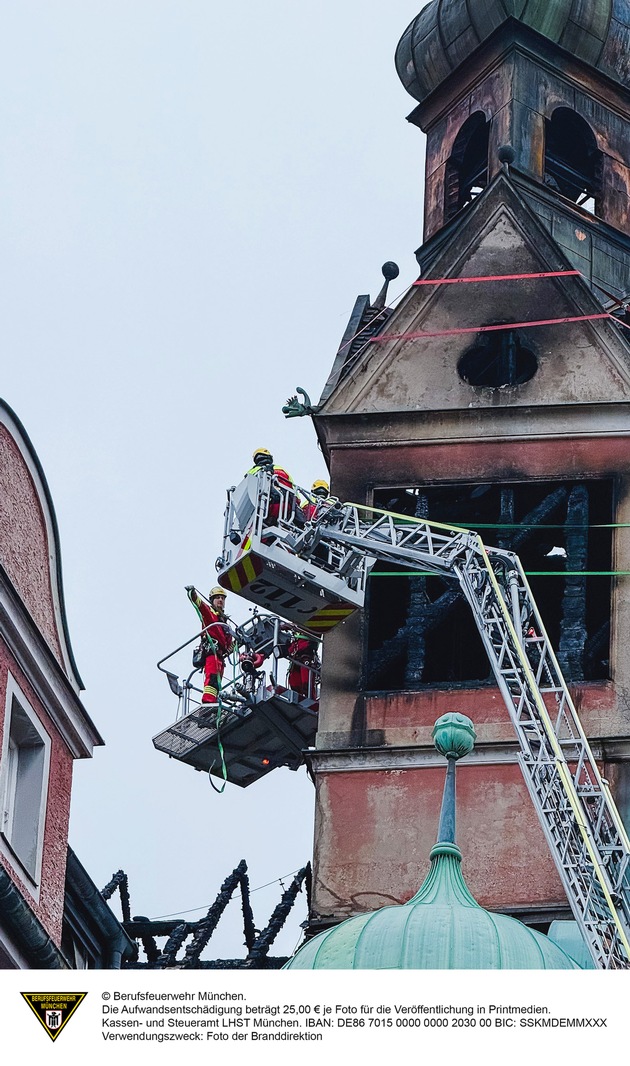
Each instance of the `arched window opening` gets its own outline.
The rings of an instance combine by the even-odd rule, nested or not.
[[[481,341],[462,355],[458,365],[458,373],[467,384],[478,387],[495,388],[520,385],[530,380],[537,371],[538,366],[536,357],[532,351],[523,344],[517,332],[513,330],[498,330],[482,334]]]
[[[558,108],[545,125],[545,184],[590,213],[598,214],[601,194],[602,153],[598,150],[595,137],[588,123],[575,112],[568,108]]]
[[[488,172],[489,124],[482,112],[476,112],[462,126],[453,145],[453,150],[446,167],[445,222],[478,196],[487,184]]]

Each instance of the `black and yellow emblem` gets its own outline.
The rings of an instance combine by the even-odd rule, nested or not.
[[[83,992],[79,993],[47,993],[43,992],[27,993],[22,992],[21,994],[49,1036],[54,1042],[87,994]]]

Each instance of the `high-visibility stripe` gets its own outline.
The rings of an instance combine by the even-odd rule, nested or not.
[[[356,608],[348,606],[343,608],[335,608],[331,607],[323,609],[317,612],[313,617],[317,619],[323,619],[345,617]]]
[[[322,632],[333,628],[354,612],[356,608],[347,604],[346,606],[329,606],[318,611],[308,620],[308,628],[318,632]]]
[[[249,582],[254,581],[257,575],[252,559],[249,557],[247,557],[242,560],[242,568],[246,575],[248,576]]]
[[[248,586],[251,583],[262,573],[264,567],[262,562],[256,555],[248,555],[243,557],[223,575],[223,580],[227,579],[232,591],[237,593]]]
[[[249,583],[249,579],[243,565],[242,561],[235,566],[235,575],[239,585],[239,589],[245,588]]]
[[[228,580],[231,591],[236,592],[240,591],[241,586],[238,580],[235,568],[231,568],[224,576],[224,580],[226,579]]]
[[[251,538],[248,534],[238,549],[237,555],[235,561],[237,562],[246,554],[251,550]]]

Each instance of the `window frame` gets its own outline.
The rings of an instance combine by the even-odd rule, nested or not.
[[[7,677],[2,750],[0,757],[0,850],[9,861],[36,899],[40,890],[50,771],[51,739],[41,720],[10,672]],[[30,822],[27,834],[33,842],[27,849],[15,830],[15,820],[24,804],[24,798],[19,795],[20,785],[24,783],[24,774],[34,770],[39,797],[29,804],[26,815]],[[34,766],[32,760],[25,768],[20,782],[20,751],[39,749],[38,762]],[[28,735],[22,744],[16,736],[16,726]]]

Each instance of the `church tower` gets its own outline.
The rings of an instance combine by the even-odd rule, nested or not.
[[[398,45],[395,67],[416,105],[408,119],[427,135],[424,242],[417,252],[420,278],[393,311],[379,298],[359,297],[315,414],[314,424],[331,473],[331,490],[342,499],[479,530],[487,543],[519,553],[592,747],[627,825],[630,821],[630,512],[630,267],[630,0],[432,0],[408,27]],[[468,608],[458,590],[438,580],[379,565],[371,578],[366,609],[326,635],[319,731],[312,762],[317,794],[311,931],[322,930],[349,916],[409,900],[422,880],[438,821],[442,774],[430,735],[437,716],[454,711],[474,717],[479,741],[459,776],[468,883],[479,904],[544,928],[552,919],[571,915],[519,767],[516,739]],[[398,271],[386,263],[386,280]]]

